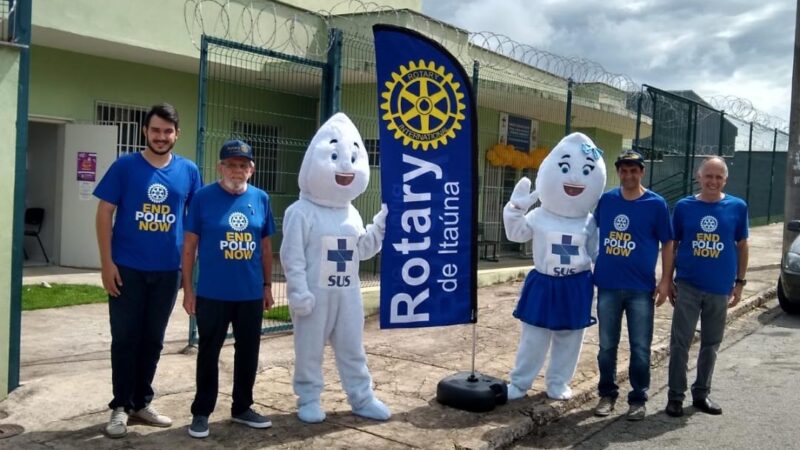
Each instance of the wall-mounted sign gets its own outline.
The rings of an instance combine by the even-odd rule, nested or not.
[[[516,150],[524,152],[530,152],[537,148],[538,144],[538,121],[524,117],[511,115],[507,113],[500,113],[500,120],[499,141],[504,144],[512,145]]]

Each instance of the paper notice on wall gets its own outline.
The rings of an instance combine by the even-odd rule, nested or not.
[[[92,198],[92,194],[94,190],[95,182],[93,181],[79,181],[79,200],[89,200]]]

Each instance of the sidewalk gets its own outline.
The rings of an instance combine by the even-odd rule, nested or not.
[[[188,331],[188,319],[178,304],[173,313],[155,383],[158,393],[153,405],[176,421],[171,428],[164,429],[131,425],[127,438],[110,441],[101,434],[110,413],[106,407],[111,394],[107,306],[101,304],[23,313],[22,360],[22,385],[0,404],[1,424],[20,424],[26,433],[0,441],[0,448],[217,448],[497,448],[555,419],[573,407],[596,398],[598,337],[596,326],[588,328],[580,361],[573,383],[574,398],[566,402],[550,401],[543,395],[541,377],[536,380],[531,396],[478,415],[441,406],[435,401],[436,385],[443,377],[471,368],[472,326],[393,330],[380,330],[375,316],[367,318],[365,345],[377,395],[392,409],[393,418],[382,424],[353,416],[342,391],[331,350],[326,350],[324,370],[326,385],[322,400],[329,419],[319,425],[306,425],[296,418],[295,397],[290,386],[294,360],[291,334],[268,336],[262,340],[261,365],[255,388],[255,408],[269,415],[274,426],[267,430],[252,430],[229,422],[233,346],[228,342],[220,357],[220,397],[210,425],[211,437],[197,441],[187,435],[194,384],[195,356],[182,354]],[[517,281],[479,288],[479,314],[476,370],[486,374],[506,379],[514,361],[519,335],[518,321],[511,316],[521,284]],[[750,269],[743,303],[729,313],[730,321],[774,295],[779,270],[782,223],[751,229]],[[666,304],[656,311],[653,360],[656,364],[666,357],[672,308]],[[624,331],[618,360],[622,391],[627,392],[627,343]],[[482,273],[482,278],[503,276],[503,270]],[[664,406],[652,404],[647,415],[657,414]],[[43,276],[25,282],[51,281]]]

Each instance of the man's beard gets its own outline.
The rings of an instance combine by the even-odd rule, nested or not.
[[[175,144],[173,143],[168,146],[165,151],[160,151],[156,150],[151,146],[149,142],[148,141],[147,147],[149,150],[158,155],[161,156],[168,154],[173,148]]]
[[[236,182],[225,180],[224,176],[220,181],[228,190],[236,193],[240,193],[244,192],[247,188],[247,181],[241,182]]]

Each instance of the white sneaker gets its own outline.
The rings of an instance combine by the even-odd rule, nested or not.
[[[146,407],[132,413],[131,416],[136,419],[149,425],[159,427],[170,427],[172,424],[172,420],[168,417],[159,413],[155,408],[150,405],[146,406]]]
[[[597,405],[594,410],[594,415],[600,417],[604,417],[609,416],[614,409],[617,398],[609,396],[601,397]]]
[[[118,407],[112,411],[110,419],[105,429],[106,435],[111,438],[121,438],[127,435],[127,428],[128,416],[123,407]]]

